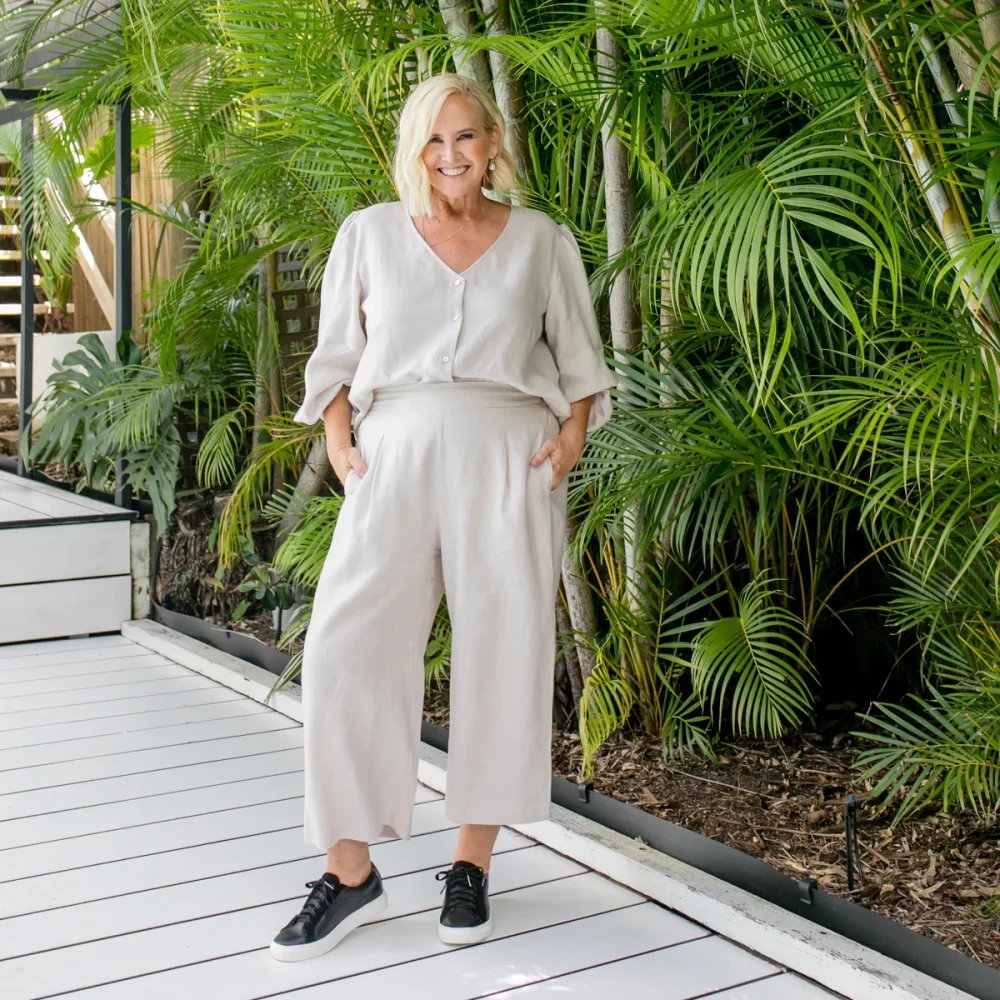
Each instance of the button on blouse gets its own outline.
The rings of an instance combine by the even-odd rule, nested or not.
[[[346,382],[357,429],[379,388],[415,383],[466,380],[497,381],[543,399],[560,421],[571,415],[570,403],[593,394],[588,430],[602,426],[611,416],[610,389],[617,379],[606,361],[582,257],[572,230],[538,210],[514,205],[500,236],[471,266],[457,273],[422,239],[403,203],[397,200],[353,211],[340,226],[327,261],[321,285],[318,340],[305,368],[305,396],[294,420],[314,424]]]

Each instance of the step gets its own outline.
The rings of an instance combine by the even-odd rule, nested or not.
[[[16,399],[0,399],[0,416],[4,415],[17,414],[19,409],[19,401]]]
[[[0,275],[0,288],[20,288],[22,283],[20,274],[15,275]],[[41,277],[38,273],[33,273],[33,284],[37,286],[40,285]]]
[[[9,250],[7,249],[0,249],[0,260],[15,260],[20,261],[22,256],[20,249]],[[40,251],[41,256],[46,259],[50,259],[51,255],[49,251],[44,249]]]
[[[17,316],[21,314],[21,308],[20,303],[0,303],[0,315],[5,316]],[[34,315],[43,315],[52,312],[52,306],[48,303],[34,303]],[[67,303],[65,310],[66,313],[75,313],[75,307],[73,303]]]
[[[0,235],[15,236],[20,233],[20,227],[15,224],[0,224]]]
[[[0,347],[8,347],[17,346],[20,338],[20,333],[7,333],[5,334],[0,334]]]
[[[0,195],[0,208],[9,208],[13,206],[20,206],[21,202],[21,197],[18,195]]]

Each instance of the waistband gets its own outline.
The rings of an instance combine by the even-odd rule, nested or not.
[[[461,380],[457,381],[423,382],[387,387],[374,390],[368,414],[379,412],[399,412],[411,410],[415,408],[439,410],[451,409],[528,407],[535,408],[545,407],[545,402],[541,397],[525,393],[507,384],[484,380]]]

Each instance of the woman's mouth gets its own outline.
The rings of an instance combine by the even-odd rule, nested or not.
[[[449,177],[456,177],[464,174],[470,168],[466,165],[461,167],[451,168],[438,168],[440,172]]]

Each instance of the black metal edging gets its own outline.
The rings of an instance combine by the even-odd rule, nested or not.
[[[1000,972],[914,932],[901,924],[850,901],[821,891],[811,878],[798,882],[757,858],[596,791],[589,784],[582,786],[553,774],[551,802],[630,838],[638,838],[654,849],[735,887],[982,1000],[996,1000],[1000,995]],[[289,656],[254,639],[213,626],[199,619],[165,609],[153,602],[164,624],[280,675]],[[448,729],[422,719],[420,740],[437,749],[448,752]]]
[[[231,654],[279,676],[290,658],[284,653],[251,636],[233,631],[207,622],[202,619],[168,609],[157,602],[154,597],[152,603],[158,620],[168,627],[205,643],[216,649]]]

